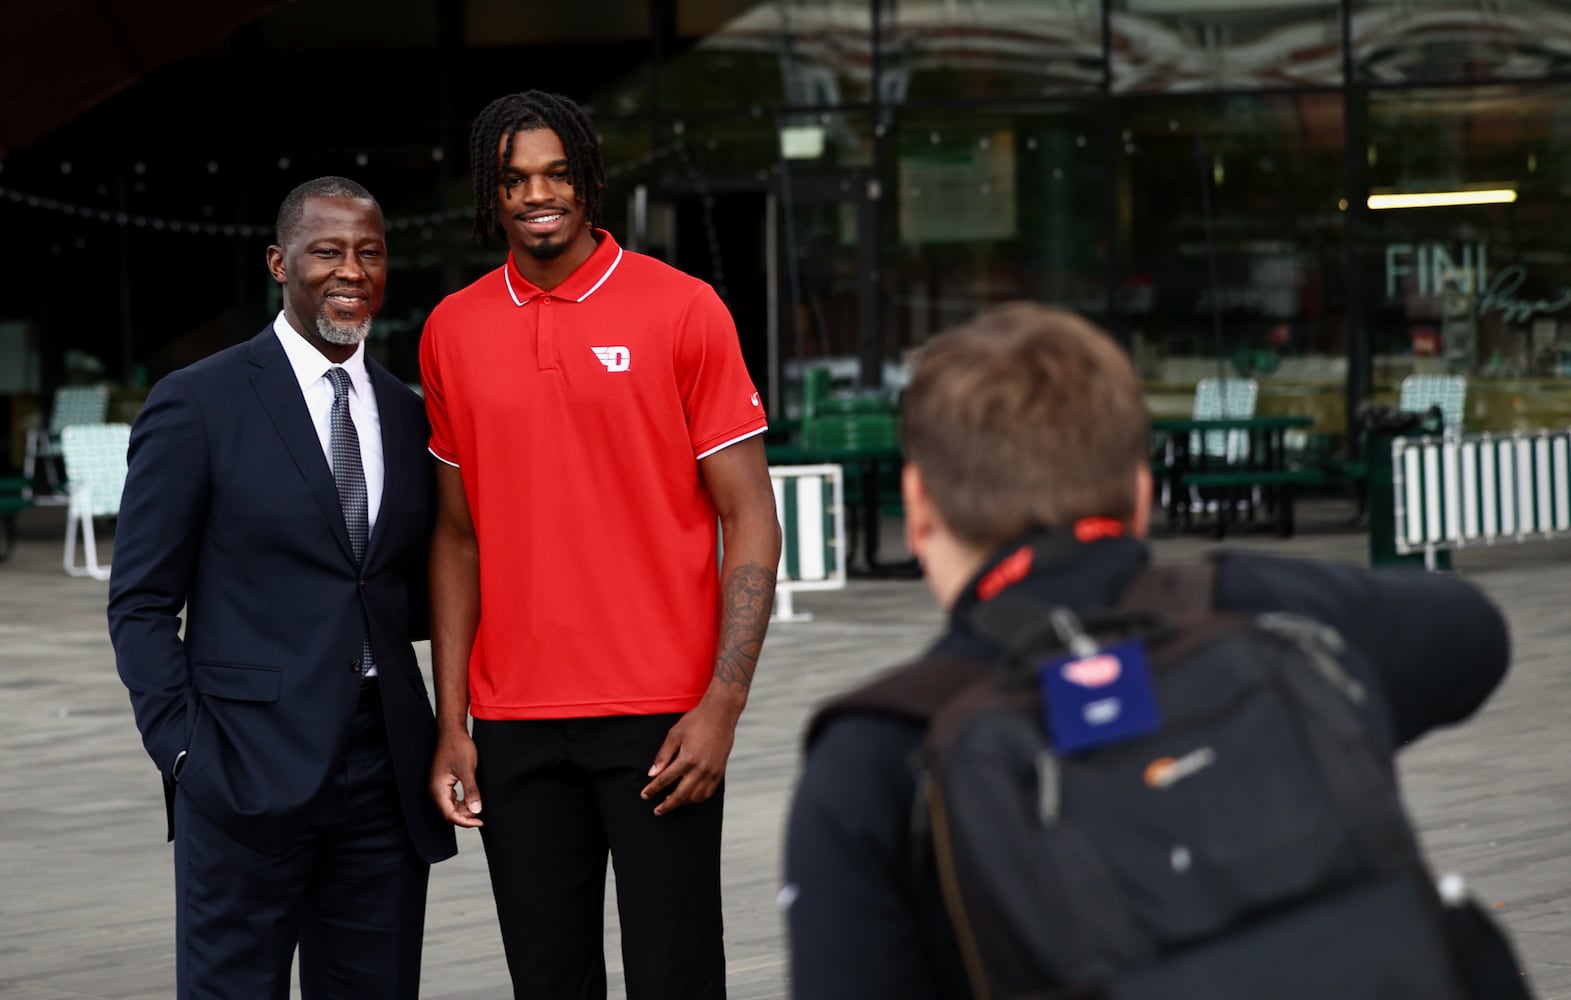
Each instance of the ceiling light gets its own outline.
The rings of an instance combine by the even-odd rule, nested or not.
[[[1511,188],[1404,193],[1371,194],[1367,201],[1368,209],[1375,210],[1410,208],[1445,207],[1491,204],[1508,204],[1517,201],[1517,191]]]

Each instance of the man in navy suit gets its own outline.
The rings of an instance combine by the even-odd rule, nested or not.
[[[382,210],[364,187],[342,177],[305,182],[283,201],[266,265],[283,292],[283,311],[260,335],[166,377],[155,386],[133,428],[109,594],[109,629],[145,747],[163,777],[175,856],[178,997],[220,1000],[287,999],[293,954],[298,947],[304,998],[417,997],[429,864],[455,854],[455,839],[424,789],[434,743],[433,711],[410,642],[427,631],[426,569],[433,496],[426,427],[420,398],[367,356],[362,345],[383,298],[387,266]]]

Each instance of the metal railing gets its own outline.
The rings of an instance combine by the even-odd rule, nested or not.
[[[1534,431],[1394,438],[1392,446],[1395,511],[1395,543],[1398,554],[1422,552],[1432,567],[1434,554],[1441,550],[1552,538],[1571,533],[1571,430],[1542,429]]]
[[[792,595],[799,591],[842,589],[846,584],[846,536],[843,469],[839,464],[770,466],[776,508],[782,528],[782,552],[777,579],[773,621],[809,621],[811,614],[795,612]]]

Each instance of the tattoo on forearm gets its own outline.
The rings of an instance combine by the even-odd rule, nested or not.
[[[775,590],[776,572],[752,562],[733,568],[723,580],[720,634],[714,675],[725,684],[739,687],[745,691],[750,687],[764,638]]]

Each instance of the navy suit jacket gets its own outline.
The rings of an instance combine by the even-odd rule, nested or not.
[[[410,641],[427,633],[426,575],[433,502],[433,476],[421,399],[372,360],[366,361],[379,412],[385,471],[384,495],[361,567],[356,565],[331,471],[287,356],[271,326],[254,338],[170,375],[156,383],[132,429],[128,473],[116,531],[108,607],[109,630],[143,741],[172,798],[174,760],[185,750],[178,786],[191,805],[239,841],[261,850],[277,849],[301,834],[328,792],[330,775],[348,744],[356,708],[363,626],[369,628],[401,805],[415,849],[431,863],[455,854],[455,837],[426,792],[436,731],[430,702]]]

